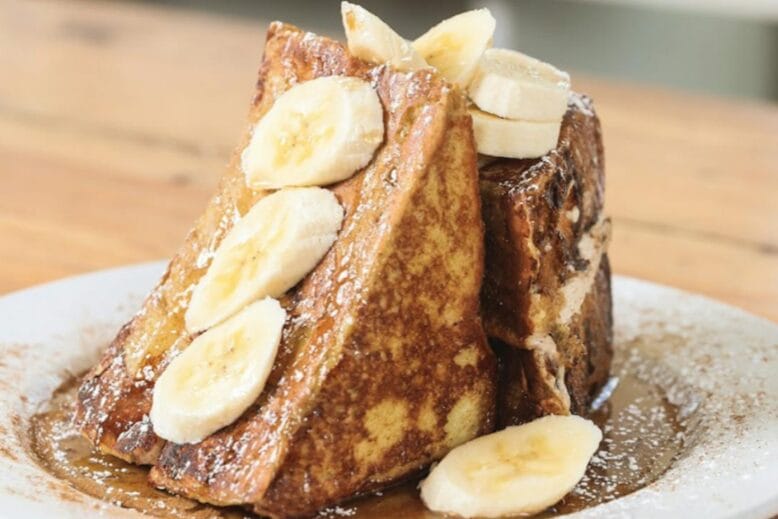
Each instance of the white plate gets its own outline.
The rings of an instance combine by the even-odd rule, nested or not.
[[[574,517],[666,517],[693,518],[770,517],[778,512],[778,326],[734,308],[698,296],[628,278],[616,277],[614,281],[617,348],[623,348],[622,355],[636,355],[653,360],[679,379],[699,397],[689,401],[703,411],[696,444],[656,482],[632,494],[578,513]],[[0,298],[0,517],[82,517],[100,513],[113,517],[137,517],[141,515],[83,495],[39,468],[28,454],[28,420],[64,379],[87,368],[135,310],[164,269],[164,263],[152,263],[94,273],[36,287]]]

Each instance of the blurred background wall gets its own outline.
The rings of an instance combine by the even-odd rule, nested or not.
[[[441,19],[464,10],[484,6],[491,9],[498,21],[495,45],[516,48],[572,71],[618,79],[659,84],[695,91],[742,98],[755,98],[778,101],[778,0],[433,0],[429,1],[397,0],[362,0],[361,4],[375,12],[406,37],[413,38]],[[212,12],[221,15],[256,19],[259,24],[278,18],[322,33],[342,37],[338,0],[145,0]]]

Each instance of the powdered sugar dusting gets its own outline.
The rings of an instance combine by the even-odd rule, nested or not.
[[[778,444],[778,326],[705,299],[634,280],[614,278],[617,359],[614,374],[620,379],[610,400],[599,412],[606,413],[610,405],[610,418],[604,422],[605,440],[584,481],[559,508],[561,512],[574,498],[585,499],[588,507],[577,512],[574,517],[722,517],[740,514],[757,517],[778,512],[778,467],[774,462]],[[4,358],[0,365],[1,394],[0,441],[5,448],[0,451],[0,496],[11,495],[35,517],[36,506],[57,506],[63,517],[79,517],[69,512],[79,509],[81,518],[98,510],[116,517],[128,513],[110,505],[116,498],[101,503],[79,494],[34,463],[28,449],[30,416],[49,397],[52,386],[89,364],[109,336],[104,333],[82,333],[72,330],[91,330],[99,320],[110,330],[126,319],[127,309],[115,313],[112,302],[151,284],[159,273],[157,268],[112,274],[98,274],[87,285],[90,297],[81,299],[75,285],[62,285],[70,297],[31,298],[11,296],[0,300],[0,313],[7,318],[0,334]],[[384,492],[384,496],[341,506],[326,512],[331,517],[428,517],[413,485]],[[617,486],[627,480],[615,473],[636,474],[640,489],[623,495]],[[34,317],[42,312],[53,317],[44,323]],[[641,455],[640,444],[655,455]],[[73,300],[83,301],[84,309],[74,307]],[[594,488],[606,488],[604,493],[594,494]],[[597,505],[620,493],[621,497]]]
[[[661,515],[719,517],[761,506],[768,510],[778,511],[775,482],[778,478],[778,468],[770,456],[778,447],[778,378],[774,376],[778,357],[778,326],[703,298],[633,280],[622,280],[616,285],[614,307],[616,311],[616,342],[628,368],[640,379],[654,381],[664,390],[668,403],[676,407],[684,429],[673,440],[683,446],[667,472],[646,488],[609,504],[607,513],[646,517]],[[598,507],[582,512],[583,517],[599,517],[605,510]],[[638,441],[650,443],[657,430],[648,430],[648,435],[637,435]]]

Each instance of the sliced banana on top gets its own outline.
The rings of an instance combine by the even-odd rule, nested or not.
[[[534,121],[553,121],[560,120],[566,111],[570,82],[569,75],[548,64],[518,52],[506,49],[487,49],[479,61],[472,81],[468,89],[470,98],[482,110],[504,118]]]
[[[335,241],[343,219],[344,211],[333,193],[323,188],[288,188],[261,198],[229,232],[216,250],[210,268],[195,287],[185,317],[186,329],[191,333],[205,330],[229,317],[251,302],[266,296],[278,297],[305,277],[318,263]]]
[[[237,419],[259,396],[269,375],[279,346],[286,313],[276,300],[267,298],[250,305],[224,323],[200,335],[170,363],[155,384],[150,417],[154,431],[159,437],[175,443],[193,443],[201,440]]]
[[[272,189],[290,186],[316,186],[329,184],[346,179],[367,164],[383,140],[384,130],[382,105],[376,92],[367,82],[354,77],[328,76],[295,85],[277,99],[272,107],[256,125],[249,143],[241,155],[241,164],[248,186],[253,189]]]
[[[509,427],[501,431],[475,439],[454,449],[435,467],[421,484],[421,497],[430,510],[467,517],[498,517],[539,512],[554,504],[567,494],[582,478],[590,459],[597,449],[602,437],[601,431],[590,421],[577,416],[546,416],[524,425]]]
[[[485,50],[491,45],[496,23],[489,10],[484,8],[465,12],[445,20],[436,25],[413,42],[413,46],[427,62],[438,70],[447,80],[466,88],[475,72],[478,61]]]
[[[520,158],[533,158],[542,156],[556,147],[561,126],[561,120],[550,122],[521,121],[501,118],[472,108],[470,112],[473,122],[473,130],[478,153],[497,157]]]
[[[413,47],[411,43],[400,36],[388,25],[378,17],[360,6],[343,1],[340,6],[349,52],[356,57],[373,63],[387,63],[399,70],[415,70],[428,67],[427,63]]]

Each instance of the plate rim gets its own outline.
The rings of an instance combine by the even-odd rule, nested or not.
[[[167,260],[157,260],[107,268],[90,272],[77,274],[27,287],[0,295],[0,309],[19,300],[40,297],[50,292],[77,290],[81,286],[97,282],[101,279],[114,279],[144,277],[150,281],[150,285],[140,289],[144,297],[148,290],[163,273],[167,265]],[[735,316],[739,319],[756,320],[778,333],[778,324],[763,316],[755,315],[743,309],[707,296],[689,292],[673,287],[630,276],[614,274],[613,285],[625,287],[636,287],[640,290],[656,290],[674,294],[678,297],[696,299],[701,304]],[[724,515],[720,517],[770,517],[778,512],[778,487],[774,494],[765,496],[765,500],[759,503],[754,507],[744,511],[739,511],[733,515]],[[577,513],[574,517],[596,515],[600,513],[611,514],[618,511],[607,505],[620,501],[617,499]],[[9,498],[8,489],[0,487],[0,504]],[[5,347],[3,329],[0,325],[0,349]],[[96,508],[105,508],[107,504],[91,497],[85,501],[96,501],[101,504]],[[110,505],[111,515],[118,511],[128,512]],[[132,510],[129,516],[136,517],[146,517]],[[130,287],[122,287],[123,291],[128,292]],[[95,508],[95,504],[91,503],[89,508]],[[0,468],[4,464],[0,458]],[[133,307],[131,314],[138,309]]]

